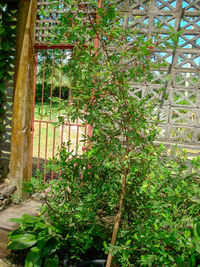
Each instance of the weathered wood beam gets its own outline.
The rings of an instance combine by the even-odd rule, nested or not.
[[[30,177],[31,138],[32,102],[32,92],[34,76],[34,50],[33,48],[34,32],[37,0],[19,0],[19,17],[18,21],[16,55],[15,69],[14,94],[12,120],[11,154],[10,159],[10,169],[9,178],[11,183],[17,186],[18,193],[21,197],[25,196],[22,189],[23,187],[23,182],[27,181]]]

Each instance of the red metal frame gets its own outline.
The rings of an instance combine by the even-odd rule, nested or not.
[[[53,120],[52,116],[53,108],[51,99],[53,95],[53,90],[54,86],[53,82],[54,74],[54,64],[55,54],[54,56],[55,49],[63,50],[61,61],[61,69],[62,69],[65,54],[64,54],[66,50],[72,50],[73,46],[65,45],[48,46],[46,45],[35,45],[36,52],[36,56],[35,63],[36,61],[34,80],[33,96],[32,115],[33,113],[32,122],[32,127],[31,150],[31,173],[32,175],[33,156],[36,157],[36,154],[33,155],[34,149],[33,151],[34,145],[33,141],[34,135],[34,128],[37,128],[35,124],[38,124],[38,136],[37,157],[37,168],[39,169],[42,156],[41,155],[41,142],[45,143],[44,154],[44,165],[47,165],[49,152],[51,152],[52,160],[55,155],[56,151],[56,135],[58,131],[55,125],[53,127],[53,132],[51,127],[51,131],[53,133],[52,140],[49,140],[50,125],[52,124]],[[80,128],[86,135],[88,125],[85,123],[84,125],[77,120],[74,124],[66,120],[60,127],[60,147],[65,139],[69,140],[72,136],[72,127],[75,128],[76,135],[74,139],[75,144],[75,150],[77,153],[80,135]],[[37,66],[38,58],[40,51],[44,51],[44,59],[42,59],[43,65],[42,84],[41,108],[41,115],[40,119],[34,117],[35,107],[36,86],[37,82]],[[49,94],[50,98],[49,105],[49,114],[48,118],[44,118],[44,99],[46,90],[45,85],[45,76],[47,60],[47,50],[53,50],[51,56],[51,73],[50,90]],[[61,71],[60,76],[58,97],[61,98],[62,88],[62,77],[64,73]],[[69,106],[71,102],[71,88],[69,88],[68,105]],[[47,174],[44,170],[44,183],[47,178]],[[54,173],[53,170],[50,175],[50,178],[53,179]],[[59,111],[58,116],[60,116],[60,102],[59,105]],[[71,150],[70,145],[67,150],[69,151]],[[51,142],[52,144],[51,148],[49,147]],[[42,129],[44,135],[42,137]],[[68,54],[65,55],[68,56]]]
[[[52,62],[51,82],[50,97],[50,109],[49,120],[44,120],[43,117],[44,102],[45,82],[46,55],[47,50],[55,50],[56,49],[63,50],[61,61],[61,69],[63,65],[64,52],[67,48],[67,50],[73,50],[74,45],[65,44],[53,45],[39,44],[35,44],[36,56],[35,62],[36,62],[35,66],[34,83],[33,93],[32,118],[32,123],[31,130],[32,128],[31,149],[31,174],[32,176],[33,154],[33,150],[34,126],[36,122],[40,125],[38,130],[39,134],[38,139],[37,164],[37,168],[41,167],[40,166],[41,152],[41,142],[42,138],[41,134],[43,125],[46,125],[45,148],[44,164],[47,165],[48,145],[48,140],[49,126],[52,122],[52,116],[51,118],[52,110],[52,99],[53,91],[54,61],[54,55],[53,53]],[[36,85],[37,72],[38,52],[42,50],[46,52],[44,54],[42,85],[41,111],[41,116],[40,120],[34,118],[35,107]],[[84,128],[84,134],[90,137],[92,136],[92,126],[85,123],[84,125],[79,123],[78,119],[75,123],[65,122],[61,125],[60,138],[60,147],[63,143],[64,137],[64,128],[68,127],[68,140],[72,139],[71,138],[71,133],[72,127],[76,127],[76,152],[77,152],[79,140],[79,133],[81,128]],[[53,140],[52,155],[52,159],[55,155],[56,137],[56,131],[57,129],[55,125],[53,128]],[[62,76],[63,74],[61,70],[60,76],[59,98],[61,99],[62,81]],[[97,52],[99,44],[98,36],[96,35],[94,40],[94,44]],[[72,99],[71,88],[69,88],[68,103],[69,107]],[[46,171],[44,171],[44,182],[46,181],[47,175]],[[101,7],[101,0],[98,0],[98,7]],[[53,179],[54,173],[52,170],[51,175],[51,179]],[[59,117],[60,115],[60,101],[59,103]],[[86,145],[84,141],[83,150]],[[67,150],[70,151],[70,145]]]
[[[35,44],[34,47],[36,50],[43,49],[63,49],[61,50],[66,49],[73,49],[74,47],[74,45],[64,44],[53,45],[39,44]]]
[[[34,125],[34,116],[35,104],[35,100],[36,84],[37,68],[37,52],[36,50],[35,59],[35,63],[34,78],[33,96],[32,114],[32,118],[31,131],[31,154],[30,165],[31,163],[30,168],[30,175],[32,175],[32,171],[33,159],[33,141]]]

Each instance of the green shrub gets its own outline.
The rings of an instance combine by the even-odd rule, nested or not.
[[[42,215],[40,217],[31,219],[26,216],[16,221],[22,223],[21,227],[10,235],[11,240],[10,249],[17,249],[14,242],[19,242],[23,235],[28,234],[34,235],[34,244],[30,243],[30,247],[35,246],[40,252],[39,263],[43,257],[52,256],[59,257],[60,261],[65,257],[72,261],[81,259],[106,257],[103,252],[112,251],[115,261],[120,266],[196,266],[197,259],[199,254],[199,239],[193,235],[193,226],[199,219],[199,196],[200,192],[199,185],[199,176],[195,173],[191,175],[187,174],[187,162],[184,155],[172,160],[161,149],[152,147],[145,152],[139,154],[134,159],[128,179],[122,219],[120,225],[116,246],[109,245],[114,215],[117,210],[120,194],[120,184],[119,180],[120,174],[115,167],[108,163],[107,158],[102,159],[100,154],[93,148],[88,152],[79,157],[68,152],[64,147],[58,156],[48,168],[54,171],[59,176],[59,170],[62,170],[61,179],[53,180],[46,184],[42,185],[42,174],[38,173],[38,177],[35,181],[35,191],[44,193],[44,205],[40,211]],[[40,246],[40,242],[45,243],[54,243],[54,248],[48,250],[48,254],[44,254]],[[199,167],[199,159],[193,161],[194,166]],[[30,257],[31,251],[27,256],[27,262]],[[69,156],[68,164],[65,163]]]
[[[36,190],[44,193],[44,205],[41,211],[44,217],[42,225],[46,225],[50,232],[50,236],[54,236],[56,250],[49,251],[48,256],[57,257],[61,260],[65,254],[69,260],[80,260],[108,255],[106,267],[110,267],[113,257],[117,266],[197,266],[199,251],[198,239],[193,233],[193,227],[199,219],[199,175],[197,171],[189,175],[186,158],[183,154],[176,154],[173,160],[167,156],[167,152],[162,147],[157,147],[154,143],[157,132],[158,119],[155,115],[157,101],[152,99],[154,89],[150,90],[146,87],[145,96],[141,100],[137,93],[137,86],[132,85],[139,81],[149,82],[154,78],[150,70],[163,67],[162,62],[152,64],[151,59],[153,49],[164,49],[167,40],[160,40],[157,34],[152,38],[147,40],[135,31],[121,27],[123,19],[116,4],[105,1],[103,8],[98,8],[95,1],[90,1],[91,7],[97,10],[97,21],[87,13],[87,20],[79,10],[84,7],[73,0],[67,2],[69,9],[68,15],[61,16],[60,25],[56,26],[56,33],[53,42],[66,41],[66,37],[64,33],[68,33],[68,44],[74,45],[73,54],[65,68],[65,72],[71,75],[71,87],[73,94],[73,100],[70,106],[65,111],[70,121],[78,120],[89,123],[93,128],[93,136],[82,136],[85,143],[83,155],[77,155],[63,147],[57,157],[47,167],[54,172],[56,178],[43,186],[41,173],[36,181]],[[35,234],[34,247],[27,255],[27,261],[33,253],[37,255],[38,262],[44,261],[43,253],[40,248],[38,242],[40,232],[44,241],[46,233],[42,229]],[[27,233],[34,234],[36,230],[29,232],[27,227],[21,226],[17,233]],[[173,44],[171,48],[176,49],[178,33],[174,37],[171,33]],[[98,39],[99,44],[98,49],[90,42],[92,38]],[[199,169],[199,159],[193,161],[194,168]],[[11,235],[10,247],[16,241]]]
[[[43,84],[37,82],[36,89],[35,101],[40,103],[42,100],[42,94],[43,94],[43,102],[48,103],[50,102],[51,94],[51,84],[48,84],[45,80],[44,85],[44,92],[42,93],[43,89]],[[52,97],[56,97],[59,98],[59,94],[61,99],[67,100],[69,95],[69,88],[67,86],[63,86],[61,87],[58,85],[54,86],[52,86]]]

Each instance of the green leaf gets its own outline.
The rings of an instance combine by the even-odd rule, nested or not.
[[[2,34],[6,31],[5,30],[1,25],[0,28],[0,35],[4,35]]]
[[[129,245],[131,242],[131,240],[128,240],[126,243],[126,245]]]
[[[46,258],[45,261],[45,262],[44,266],[47,267],[59,267],[59,260],[57,255],[54,255],[56,256]]]
[[[30,247],[34,245],[37,241],[36,236],[32,234],[24,233],[26,234],[17,234],[13,236],[11,236],[11,240],[8,245],[8,249],[15,250],[22,250]]]
[[[103,243],[103,244],[106,251],[108,250],[108,246],[105,240]]]
[[[135,233],[133,237],[137,240],[139,239],[137,234]]]
[[[10,45],[8,40],[7,40],[3,42],[2,43],[2,49],[6,51],[8,51],[10,49]]]
[[[3,92],[4,92],[6,87],[1,81],[0,83],[0,91]]]
[[[13,222],[22,223],[33,224],[39,221],[40,219],[39,217],[33,216],[26,214],[25,214],[20,218],[13,218],[9,220]]]
[[[55,252],[58,248],[58,244],[57,240],[52,238],[53,239],[48,240],[42,250],[42,253],[43,257],[46,257],[50,255],[50,254]]]
[[[196,229],[199,236],[200,238],[200,220],[199,222],[198,220]]]
[[[144,191],[145,193],[148,186],[148,181],[146,179],[142,184],[141,188],[141,192],[143,192]]]
[[[155,230],[157,231],[158,230],[158,226],[156,222],[155,221],[154,226]]]
[[[25,262],[25,267],[40,267],[42,263],[42,260],[40,250],[38,247],[34,247],[30,249],[26,257]]]
[[[200,204],[200,198],[196,197],[198,196],[193,196],[192,198],[191,196],[191,201],[196,202],[196,203]]]
[[[200,222],[196,222],[195,224],[194,222],[193,230],[193,234],[195,239],[199,241],[200,239],[199,232],[199,228],[198,230],[199,226],[198,223]]]
[[[49,236],[44,236],[46,237],[42,237],[38,238],[37,242],[37,246],[42,250],[43,248],[50,238]]]

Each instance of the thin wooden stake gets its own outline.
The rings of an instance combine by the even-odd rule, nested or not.
[[[114,226],[112,235],[111,244],[113,246],[114,246],[116,242],[117,236],[118,231],[121,218],[123,207],[123,203],[125,194],[126,182],[126,175],[123,175],[122,180],[122,188],[121,193],[119,206],[119,210],[115,218]],[[111,267],[112,261],[112,255],[110,251],[107,258],[106,267]]]

